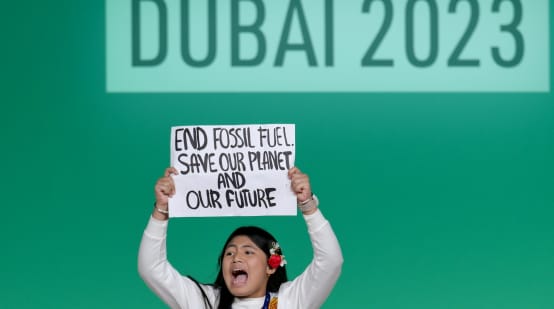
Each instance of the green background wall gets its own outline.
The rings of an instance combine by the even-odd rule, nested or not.
[[[0,225],[0,308],[164,308],[163,304],[149,291],[137,274],[136,257],[140,238],[153,204],[153,185],[168,164],[170,127],[174,125],[274,123],[296,123],[297,165],[309,173],[325,214],[332,223],[344,250],[344,272],[324,308],[534,308],[554,308],[554,99],[552,94],[377,93],[303,94],[277,93],[232,94],[110,94],[105,92],[105,15],[103,1],[10,1],[2,5],[1,122],[2,219]],[[224,218],[172,219],[169,231],[169,258],[177,268],[205,282],[215,278],[217,253],[228,232],[244,223],[263,225],[279,238],[289,261],[289,275],[297,275],[310,260],[310,246],[301,217],[271,218]]]

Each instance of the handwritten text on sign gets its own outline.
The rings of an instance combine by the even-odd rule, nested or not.
[[[290,181],[287,175],[289,169],[294,166],[295,126],[290,124],[272,124],[267,125],[199,126],[187,126],[173,127],[171,131],[171,165],[177,169],[179,175],[173,177],[176,188],[176,195],[169,201],[170,217],[240,216],[289,215],[296,215],[296,198],[290,188]]]

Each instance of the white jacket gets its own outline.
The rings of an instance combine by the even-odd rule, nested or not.
[[[336,237],[329,223],[318,209],[314,214],[303,216],[307,225],[314,252],[313,259],[304,272],[293,280],[282,284],[277,293],[272,293],[271,297],[278,297],[278,309],[302,309],[319,308],[324,302],[330,293],[340,275],[343,259],[340,247]],[[138,262],[138,269],[141,276],[147,285],[167,304],[172,308],[179,308],[198,309],[204,307],[204,298],[195,283],[175,270],[167,260],[166,249],[166,238],[168,221],[160,221],[151,217],[144,232],[139,251]],[[258,309],[262,307],[265,297],[260,298],[242,299],[235,298],[232,309]],[[216,309],[219,296],[219,290],[210,285],[202,285],[211,303]]]

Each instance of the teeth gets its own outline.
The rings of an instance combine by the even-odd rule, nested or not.
[[[232,279],[233,285],[240,286],[245,285],[248,279],[248,275],[247,272],[241,269],[237,269],[232,272]]]
[[[232,269],[232,274],[236,276],[242,274],[247,274],[247,272],[245,270],[241,269],[234,269],[233,271]]]

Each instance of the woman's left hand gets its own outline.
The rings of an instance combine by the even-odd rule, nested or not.
[[[291,187],[292,191],[296,194],[297,199],[297,203],[300,204],[312,197],[312,192],[310,183],[308,175],[301,172],[297,167],[292,167],[288,172],[289,179],[291,180]]]

